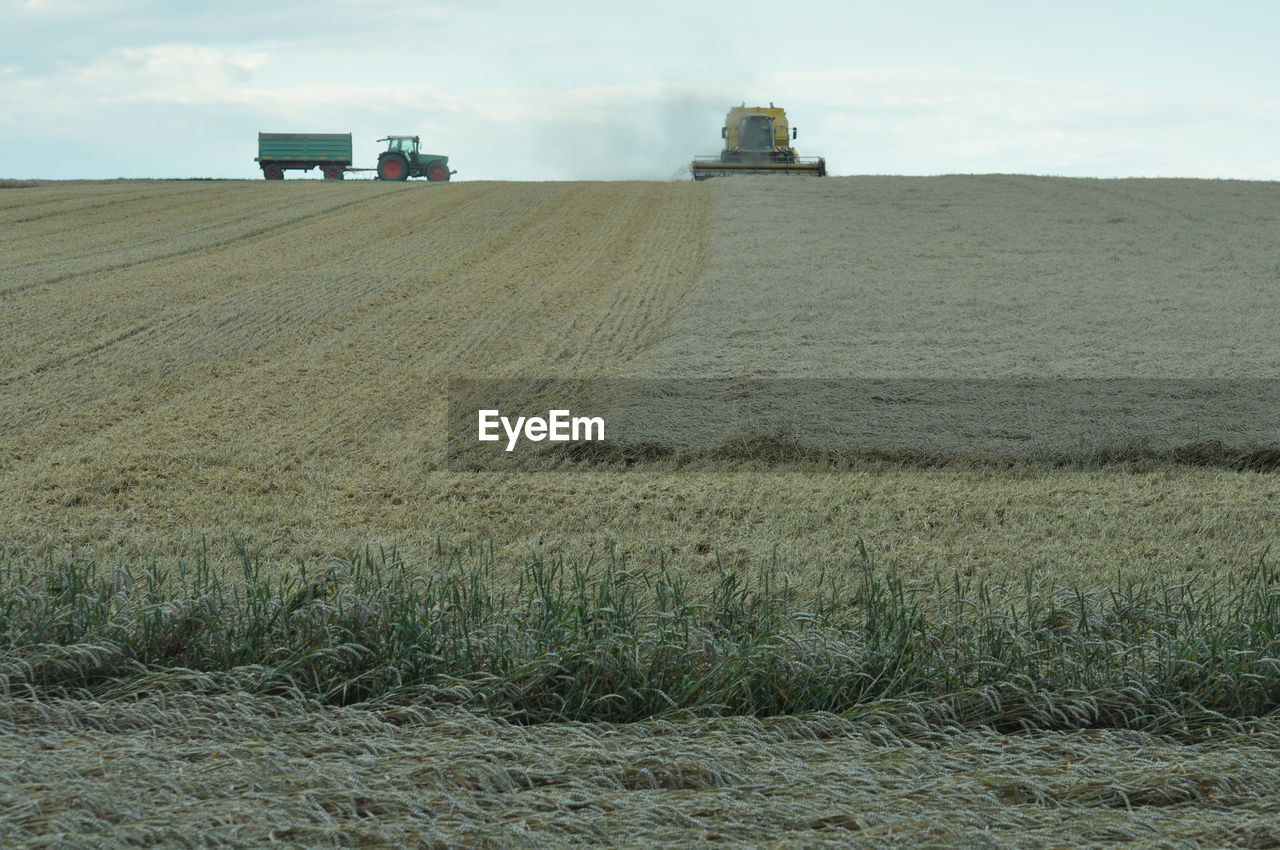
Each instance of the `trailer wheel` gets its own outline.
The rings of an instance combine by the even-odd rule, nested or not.
[[[407,160],[399,154],[390,154],[380,159],[378,166],[378,176],[385,180],[407,180],[409,171]]]
[[[327,180],[340,180],[344,179],[344,170],[341,166],[331,165],[324,168],[324,178]]]
[[[450,177],[449,169],[443,164],[437,161],[430,164],[427,169],[427,177],[429,181],[439,182],[444,181],[448,181]]]
[[[284,178],[284,171],[279,165],[268,165],[263,168],[263,174],[265,179],[270,180],[280,180]]]

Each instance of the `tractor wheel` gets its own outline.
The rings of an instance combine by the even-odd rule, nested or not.
[[[408,163],[404,157],[398,154],[391,154],[380,159],[378,166],[378,176],[384,180],[406,180],[409,175]]]
[[[284,171],[279,165],[268,165],[263,168],[263,174],[265,179],[270,180],[280,180],[284,178]]]
[[[448,181],[450,177],[449,169],[443,164],[439,162],[432,162],[427,169],[427,177],[429,181],[439,182],[444,181]]]
[[[341,166],[331,165],[324,168],[324,179],[329,180],[340,180],[344,179],[344,170]]]

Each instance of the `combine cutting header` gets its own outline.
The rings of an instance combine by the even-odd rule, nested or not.
[[[721,134],[725,141],[724,148],[718,156],[698,156],[691,163],[691,171],[695,180],[704,180],[711,177],[764,174],[807,176],[826,176],[825,160],[820,157],[799,157],[789,142],[797,136],[796,128],[790,127],[784,110],[771,104],[767,107],[747,107],[731,107]]]

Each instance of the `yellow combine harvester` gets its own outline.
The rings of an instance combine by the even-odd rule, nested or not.
[[[790,127],[784,110],[770,103],[769,107],[746,107],[745,104],[730,109],[721,132],[726,144],[718,156],[696,157],[692,162],[691,171],[695,180],[704,180],[711,177],[736,175],[773,174],[804,176],[826,176],[825,160],[820,157],[799,157],[789,141],[797,136],[795,129]]]

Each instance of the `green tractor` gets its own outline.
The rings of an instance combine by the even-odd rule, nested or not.
[[[430,181],[448,181],[453,173],[448,166],[448,157],[436,154],[421,153],[419,149],[420,140],[419,136],[395,135],[379,139],[378,142],[388,141],[387,149],[380,154],[377,167],[378,178],[385,180],[405,180],[409,177],[425,177]]]

